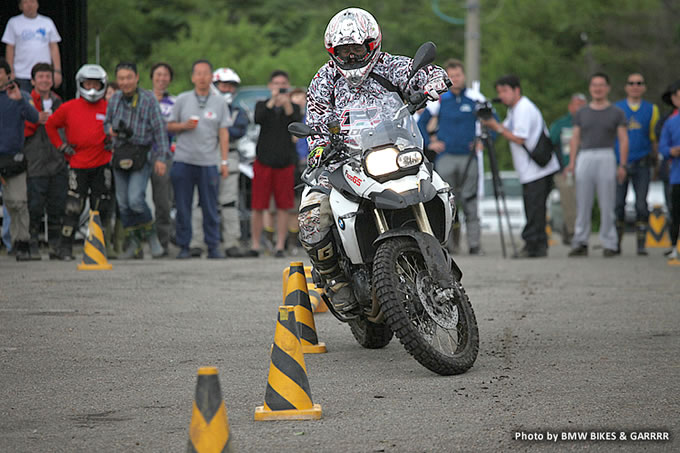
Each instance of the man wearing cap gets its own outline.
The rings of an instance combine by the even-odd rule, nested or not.
[[[649,213],[646,200],[651,176],[651,171],[658,159],[657,154],[657,140],[655,132],[655,125],[659,118],[659,111],[657,106],[641,98],[646,90],[644,77],[638,73],[632,73],[627,78],[625,89],[627,97],[614,104],[624,111],[627,123],[629,148],[626,179],[617,185],[615,210],[617,218],[618,249],[620,253],[625,223],[625,202],[629,180],[632,184],[635,194],[637,249],[637,255],[648,255],[645,246],[647,225]],[[618,163],[619,159],[619,146],[617,141],[615,149]]]
[[[550,134],[551,140],[557,150],[561,150],[562,154],[562,168],[566,168],[569,164],[569,144],[572,135],[573,121],[572,115],[585,105],[587,100],[584,94],[580,93],[573,93],[567,107],[569,112],[555,121],[550,127]],[[570,246],[573,234],[576,217],[576,198],[573,181],[573,177],[562,171],[554,177],[555,184],[560,192],[560,203],[562,210],[563,221],[562,240],[565,245]]]

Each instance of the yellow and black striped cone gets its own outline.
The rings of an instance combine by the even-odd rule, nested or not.
[[[304,353],[323,353],[327,352],[325,343],[319,343],[315,325],[314,317],[308,292],[306,279],[302,262],[291,262],[285,295],[284,305],[294,307],[295,315],[300,339]]]
[[[84,250],[84,254],[82,262],[77,266],[78,270],[111,270],[112,266],[107,259],[105,242],[99,212],[91,210],[88,227],[88,234],[85,241]]]
[[[669,228],[667,220],[660,205],[655,205],[650,213],[648,221],[648,226],[645,246],[648,248],[662,248],[671,246],[669,234]]]
[[[556,245],[557,241],[552,238],[552,229],[550,217],[547,217],[546,220],[546,229],[545,229],[547,237],[548,246],[552,247]]]
[[[225,405],[222,398],[218,376],[218,370],[214,367],[201,367],[198,371],[198,378],[193,406],[192,415],[189,431],[189,437],[187,453],[231,452],[228,418]]]
[[[296,323],[294,307],[288,306],[280,306],[278,313],[278,317],[272,349],[270,366],[264,404],[256,408],[254,417],[256,421],[277,420],[304,420],[321,419],[322,411],[320,404],[313,404],[303,354]]]
[[[305,266],[304,268],[308,292],[310,300],[314,313],[328,312],[328,309],[322,297],[325,291],[324,291],[323,287],[316,286],[311,275],[312,267],[310,266]],[[282,282],[282,286],[283,302],[285,303],[288,276],[291,268],[287,267],[283,269]]]

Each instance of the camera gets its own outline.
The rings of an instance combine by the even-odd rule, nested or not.
[[[288,92],[288,88],[283,88],[279,89],[279,94],[284,94]]]
[[[123,140],[130,139],[134,135],[134,131],[122,120],[119,120],[116,126],[113,127],[113,131],[117,134],[118,138]]]
[[[484,120],[490,120],[493,116],[493,104],[489,101],[477,101],[475,108],[475,113],[478,118]]]
[[[10,88],[11,86],[16,84],[16,80],[14,79],[10,79],[1,87],[0,88],[0,89],[4,90]]]

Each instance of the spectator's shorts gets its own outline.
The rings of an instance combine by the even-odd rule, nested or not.
[[[252,202],[251,206],[253,210],[265,210],[269,209],[271,197],[273,193],[277,209],[282,210],[289,210],[293,208],[294,204],[294,165],[281,168],[274,168],[262,164],[256,159],[253,165],[254,176],[252,182]]]

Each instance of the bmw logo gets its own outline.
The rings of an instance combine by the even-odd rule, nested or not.
[[[339,218],[338,221],[338,225],[340,229],[344,231],[345,229],[345,223],[343,219]]]

